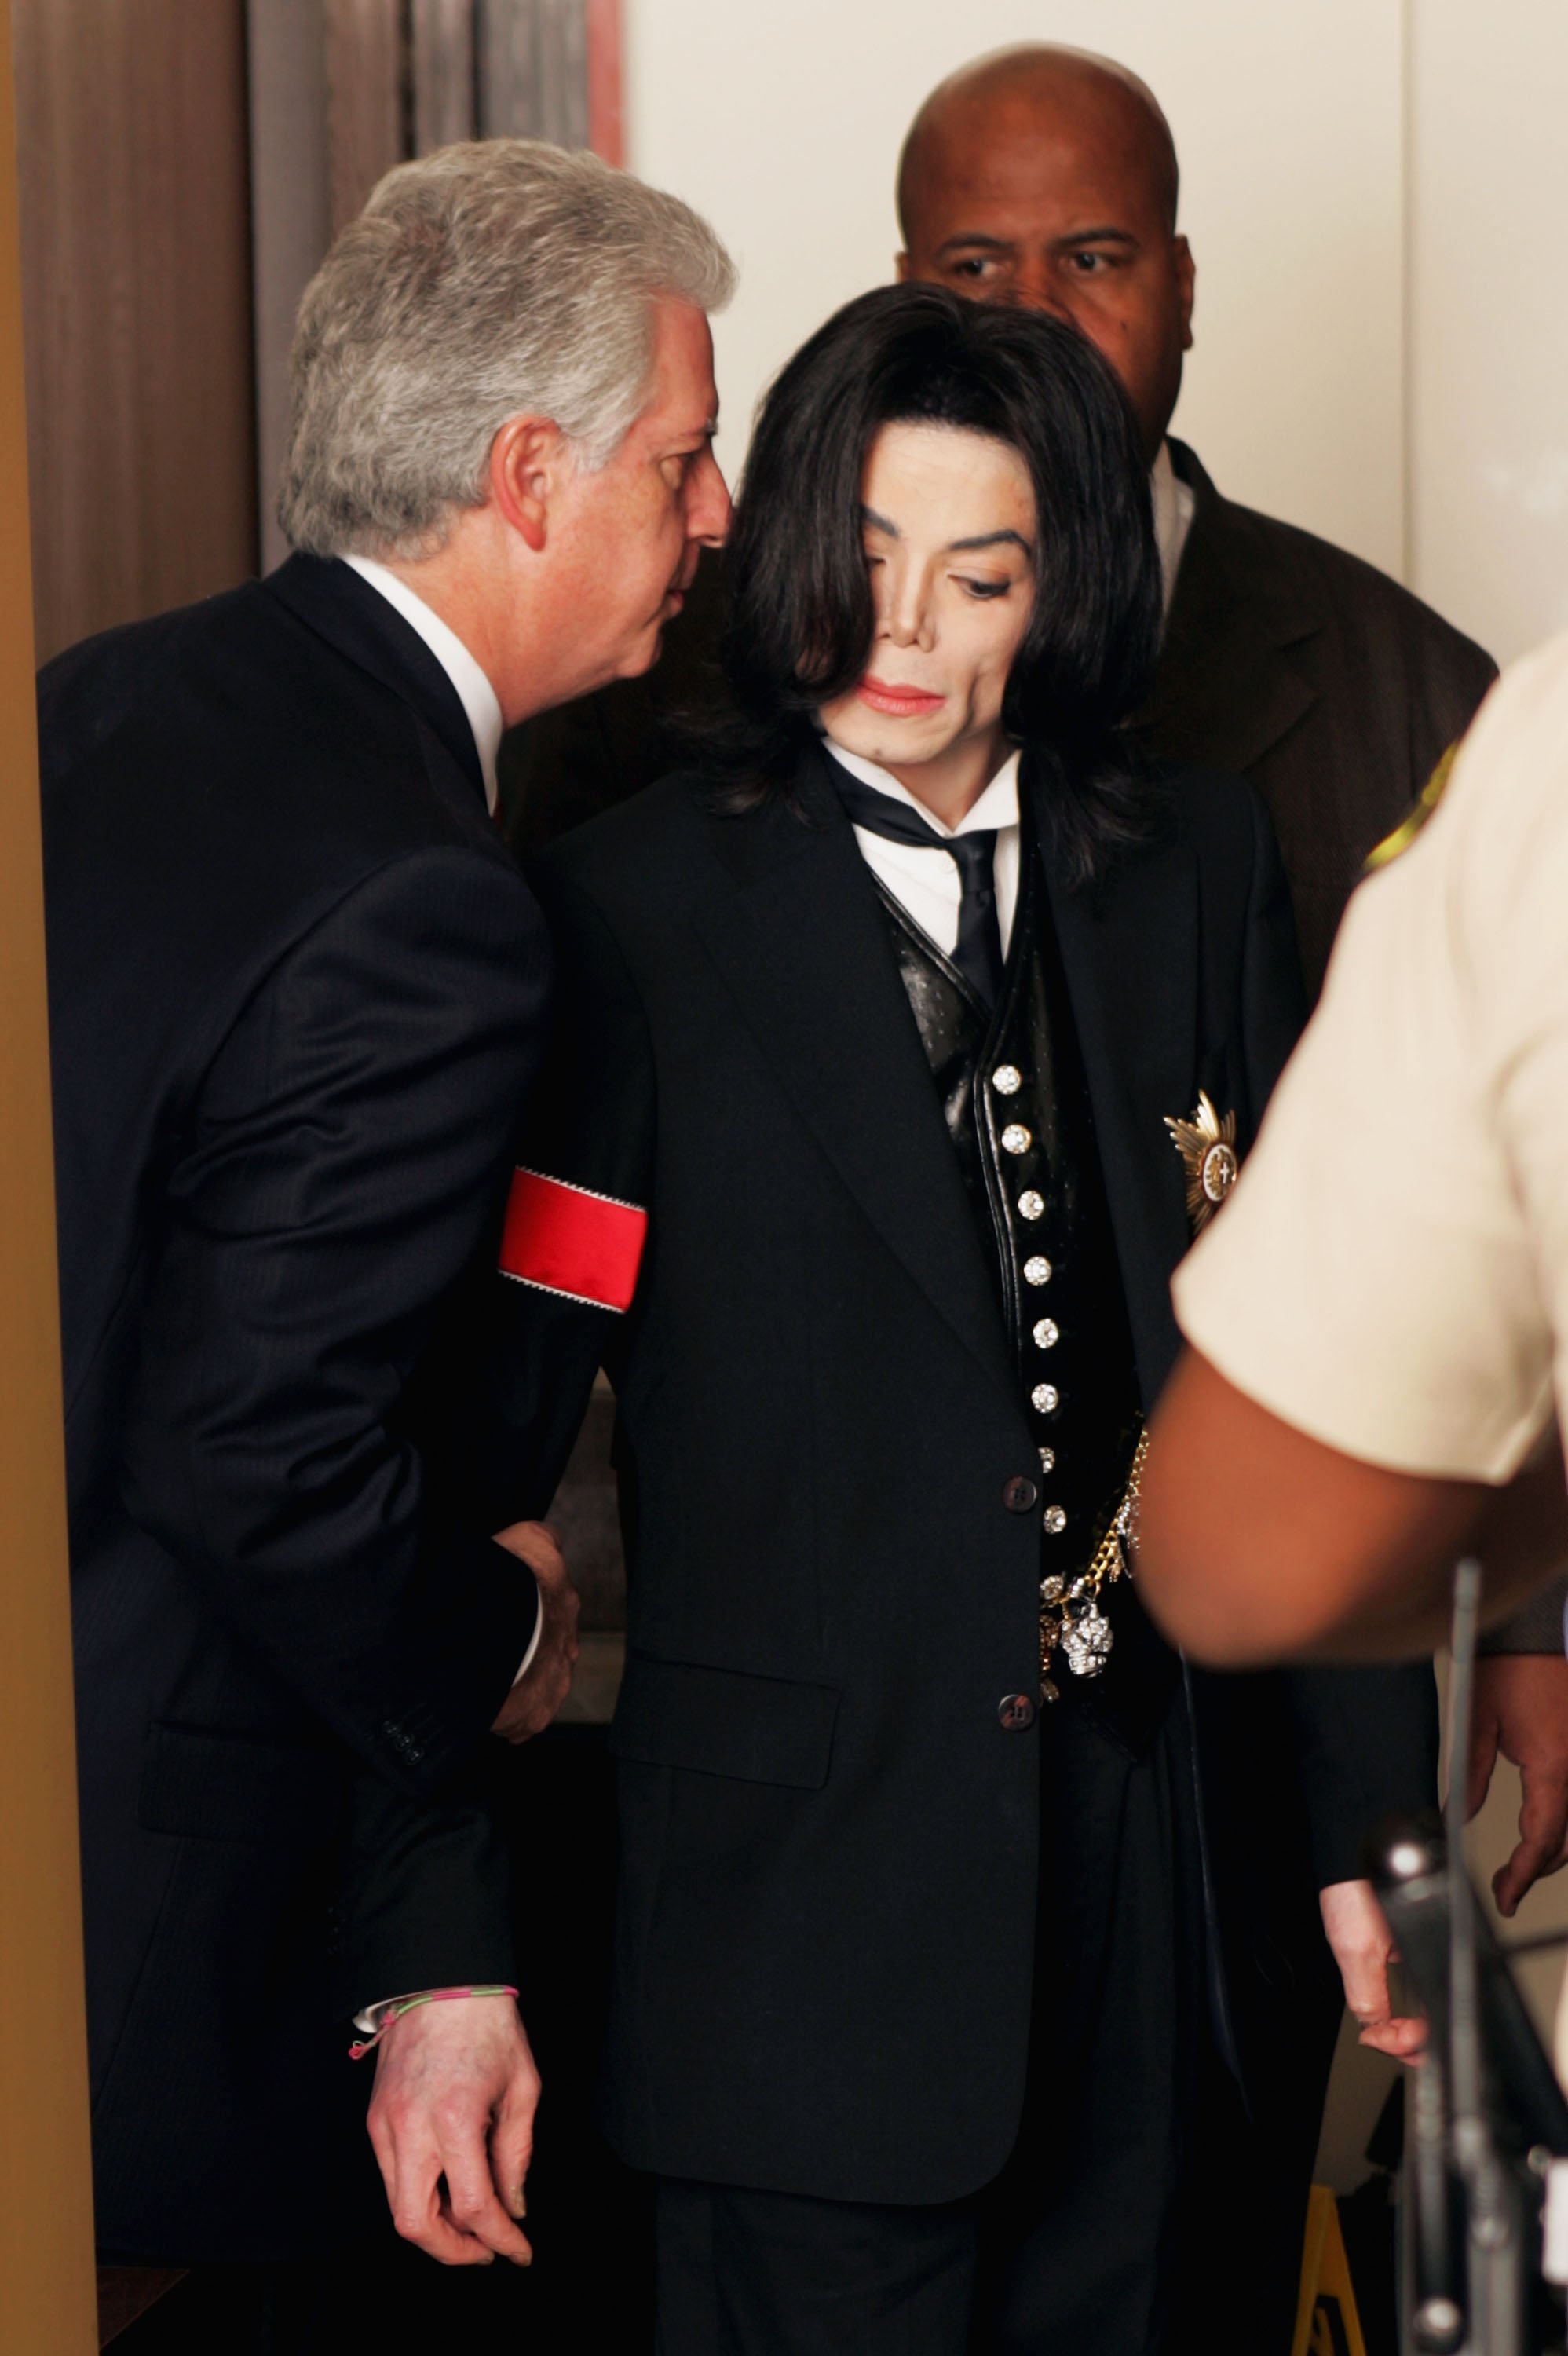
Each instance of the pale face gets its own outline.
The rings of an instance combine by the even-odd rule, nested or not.
[[[869,455],[862,487],[862,527],[876,621],[867,670],[853,691],[822,708],[820,716],[830,740],[891,771],[949,825],[964,815],[1008,756],[1001,712],[1008,677],[1029,623],[1034,599],[1037,527],[1033,493],[1024,461],[1014,449],[971,432],[918,423],[892,423],[880,430]]]
[[[551,520],[557,592],[572,616],[573,692],[645,671],[657,658],[663,626],[679,611],[704,546],[720,545],[729,526],[731,498],[711,450],[718,412],[710,332],[704,314],[685,303],[667,299],[657,306],[649,401],[609,463],[592,474],[571,471]]]

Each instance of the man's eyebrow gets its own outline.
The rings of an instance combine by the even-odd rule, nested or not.
[[[972,232],[961,232],[944,240],[936,250],[939,256],[962,249],[978,249],[999,252],[1011,251],[1018,241],[999,238],[996,236],[976,231]]]
[[[878,530],[895,539],[902,537],[896,523],[863,504],[860,510],[862,522]]]
[[[1057,249],[1069,249],[1089,243],[1115,243],[1133,248],[1141,242],[1133,232],[1109,225],[1099,225],[1081,229],[1051,241]]]
[[[1033,551],[1029,542],[1019,532],[1010,529],[1003,529],[993,532],[959,539],[948,544],[947,552],[969,552],[1006,543],[1015,544],[1032,562]]]

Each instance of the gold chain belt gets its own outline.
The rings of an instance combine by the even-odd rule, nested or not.
[[[1074,1675],[1086,1677],[1101,1675],[1115,1642],[1111,1625],[1098,1607],[1102,1590],[1125,1576],[1131,1578],[1141,1480],[1147,1451],[1147,1431],[1139,1436],[1122,1498],[1106,1534],[1087,1568],[1072,1579],[1050,1574],[1041,1579],[1040,1628],[1040,1703],[1059,1698],[1059,1688],[1051,1674],[1059,1649]]]

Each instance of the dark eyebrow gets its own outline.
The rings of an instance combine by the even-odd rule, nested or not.
[[[1016,530],[1005,529],[987,534],[959,539],[949,544],[948,552],[965,552],[976,551],[1004,543],[1014,543],[1032,562],[1033,552],[1029,541]]]
[[[1051,241],[1054,250],[1068,250],[1086,244],[1109,242],[1136,249],[1141,241],[1131,232],[1108,225],[1084,227]],[[1019,241],[976,231],[958,233],[944,241],[936,251],[939,257],[965,250],[976,250],[998,253],[1014,251]]]
[[[1141,241],[1132,232],[1108,225],[1086,227],[1052,241],[1057,249],[1069,249],[1089,243],[1110,242],[1136,248]]]
[[[937,250],[939,256],[960,248],[979,248],[994,252],[1009,252],[1018,241],[976,232],[962,232],[943,241]]]
[[[948,544],[945,553],[973,552],[1005,543],[1014,543],[1032,562],[1033,552],[1031,545],[1022,535],[1009,528],[985,534],[963,538]],[[862,522],[882,531],[895,540],[902,536],[896,524],[863,504],[860,511]]]

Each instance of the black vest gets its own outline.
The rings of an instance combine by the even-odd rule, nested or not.
[[[993,1273],[1040,1455],[1042,1570],[1071,1577],[1087,1567],[1122,1500],[1139,1428],[1142,1401],[1083,1063],[1049,907],[1026,818],[1018,905],[999,1000],[988,1010],[957,969],[879,882],[892,945]]]

